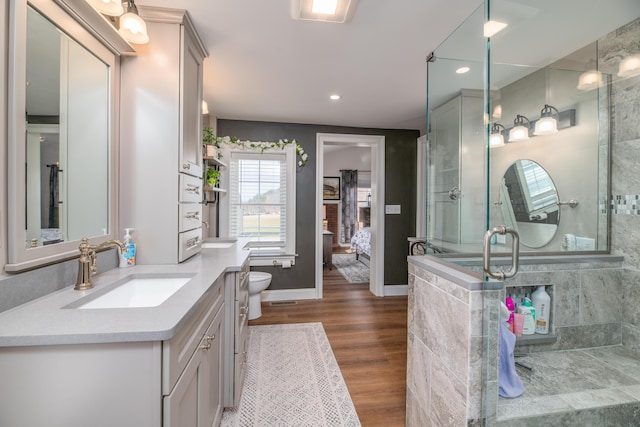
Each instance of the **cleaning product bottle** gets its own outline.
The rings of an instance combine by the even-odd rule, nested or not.
[[[541,286],[538,286],[537,290],[532,293],[532,302],[535,309],[536,319],[535,333],[540,334],[549,334],[549,323],[550,303],[551,299],[549,295],[546,291],[544,285]]]
[[[508,324],[511,331],[511,332],[515,332],[514,325],[514,318],[515,306],[512,298],[510,294],[506,299],[505,304],[510,313],[509,317],[508,318]]]
[[[531,306],[531,300],[527,297],[525,297],[522,306],[520,306],[520,312],[525,314],[522,335],[531,335],[535,333],[536,315],[535,308]]]
[[[123,268],[126,267],[130,267],[135,265],[136,245],[132,240],[130,233],[135,230],[132,228],[125,228],[125,235],[123,239],[123,243],[125,244],[126,248],[124,252],[120,254],[120,262],[119,267]]]

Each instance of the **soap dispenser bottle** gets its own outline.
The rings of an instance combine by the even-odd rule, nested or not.
[[[125,228],[125,234],[123,240],[126,250],[120,254],[120,262],[119,267],[121,268],[130,267],[135,265],[136,245],[132,240],[130,233],[135,230],[132,228]]]

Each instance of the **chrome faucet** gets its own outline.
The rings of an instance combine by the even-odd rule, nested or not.
[[[81,243],[79,246],[80,255],[79,260],[79,266],[77,280],[74,290],[87,290],[93,288],[93,284],[91,281],[91,275],[97,272],[96,261],[97,263],[96,251],[111,246],[120,248],[121,253],[125,253],[126,245],[118,240],[110,240],[97,245],[89,245],[87,237],[81,239]]]

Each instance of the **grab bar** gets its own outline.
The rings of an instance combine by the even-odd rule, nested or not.
[[[503,226],[497,226],[492,229],[487,231],[484,236],[483,270],[489,277],[500,280],[512,277],[517,273],[519,265],[519,235],[516,230]],[[494,234],[506,235],[507,234],[511,234],[513,239],[512,244],[512,264],[509,271],[505,272],[499,269],[495,272],[492,272],[490,267],[491,251],[491,241]]]

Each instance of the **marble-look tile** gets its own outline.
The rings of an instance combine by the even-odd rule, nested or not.
[[[568,403],[573,408],[578,410],[583,409],[590,409],[600,407],[624,404],[626,403],[637,402],[633,397],[619,389],[612,388],[614,389],[597,389],[559,395],[558,398]]]
[[[482,337],[476,337],[471,339],[470,346],[470,355],[467,400],[467,419],[477,419],[482,417],[483,389],[483,360],[488,359],[488,363],[492,356],[488,354],[483,354],[483,341]],[[486,378],[497,378],[497,370],[495,370],[492,376],[488,370]]]
[[[640,19],[636,19],[630,22],[598,39],[598,67],[600,71],[608,74],[617,75],[620,60],[626,56],[629,52],[634,53],[637,51],[637,41],[640,37]]]
[[[627,347],[636,351],[640,351],[640,326],[633,325],[623,322],[622,327],[622,343]]]
[[[556,395],[608,388],[613,388],[638,384],[637,380],[628,375],[622,370],[603,363],[599,360],[580,350],[559,351],[539,353],[517,358],[516,360],[533,368],[533,371],[518,370],[525,388],[525,397],[545,396]]]
[[[432,367],[432,373],[433,385],[431,391],[431,408],[430,417],[437,426],[461,426],[465,424],[467,419],[466,414],[466,404],[467,388],[465,384],[461,381],[438,360],[434,359]]]
[[[622,275],[622,295],[623,303],[621,307],[622,311],[622,321],[628,323],[638,326],[640,326],[640,310],[637,308],[640,307],[640,270],[630,269],[624,269]]]
[[[585,325],[558,328],[556,332],[558,339],[556,343],[552,345],[552,349],[557,350],[562,350],[595,347],[613,345],[618,345],[622,343],[621,332],[621,324],[618,322],[614,323]]]
[[[408,285],[407,308],[407,326],[408,332],[414,332],[415,322],[415,288],[416,276],[413,274],[409,274],[408,279]]]
[[[640,384],[640,352],[621,345],[617,346],[597,347],[583,350],[583,352],[589,355],[608,367],[616,370],[622,374],[636,380],[636,384]]]
[[[638,174],[638,162],[640,162],[640,139],[617,141],[612,151],[612,164],[611,168],[612,176],[612,195],[638,194],[640,187],[640,174]]]
[[[579,323],[580,304],[580,288],[579,273],[576,272],[570,276],[570,280],[554,283],[552,287],[553,295],[551,295],[551,312],[550,323],[553,333],[557,328],[565,326],[576,325]]]
[[[640,269],[640,245],[636,242],[640,241],[640,236],[639,217],[630,215],[612,215],[611,222],[611,238],[612,254],[624,256],[623,266],[626,268]]]
[[[408,390],[406,402],[406,427],[429,427],[434,425],[430,420],[426,411],[415,399],[414,395]]]
[[[428,348],[418,339],[412,334],[408,334],[407,362],[407,386],[412,392],[417,403],[428,413],[430,404],[430,389],[432,384],[431,377],[431,369],[432,355]]]
[[[422,285],[416,281],[415,294],[415,311],[414,316],[415,326],[414,330],[417,338],[424,342],[433,353],[435,357],[441,360],[459,378],[467,378],[469,348],[468,344],[469,334],[469,307],[458,299],[447,294],[437,287],[426,284]]]
[[[621,317],[622,295],[621,272],[616,269],[589,271],[581,272],[580,318],[579,323],[584,325],[591,324],[621,322]]]
[[[553,396],[530,397],[524,395],[520,397],[512,399],[499,398],[497,418],[500,421],[512,421],[521,418],[544,414],[545,415],[559,412],[563,412],[572,410],[571,406],[567,403]],[[505,424],[508,425],[516,425],[514,424]]]
[[[639,385],[629,386],[620,387],[619,389],[635,399],[640,401],[640,383]]]
[[[415,272],[416,277],[420,278],[425,282],[430,284],[442,290],[446,293],[455,297],[467,304],[469,303],[469,291],[466,289],[446,279],[424,269],[416,267]]]
[[[624,141],[634,140],[640,138],[640,121],[637,120],[640,116],[640,107],[637,101],[640,97],[640,77],[631,77],[631,78],[614,81],[612,88],[615,94],[614,103],[615,115],[614,119],[615,137],[614,144]],[[640,34],[637,35],[640,39]]]

